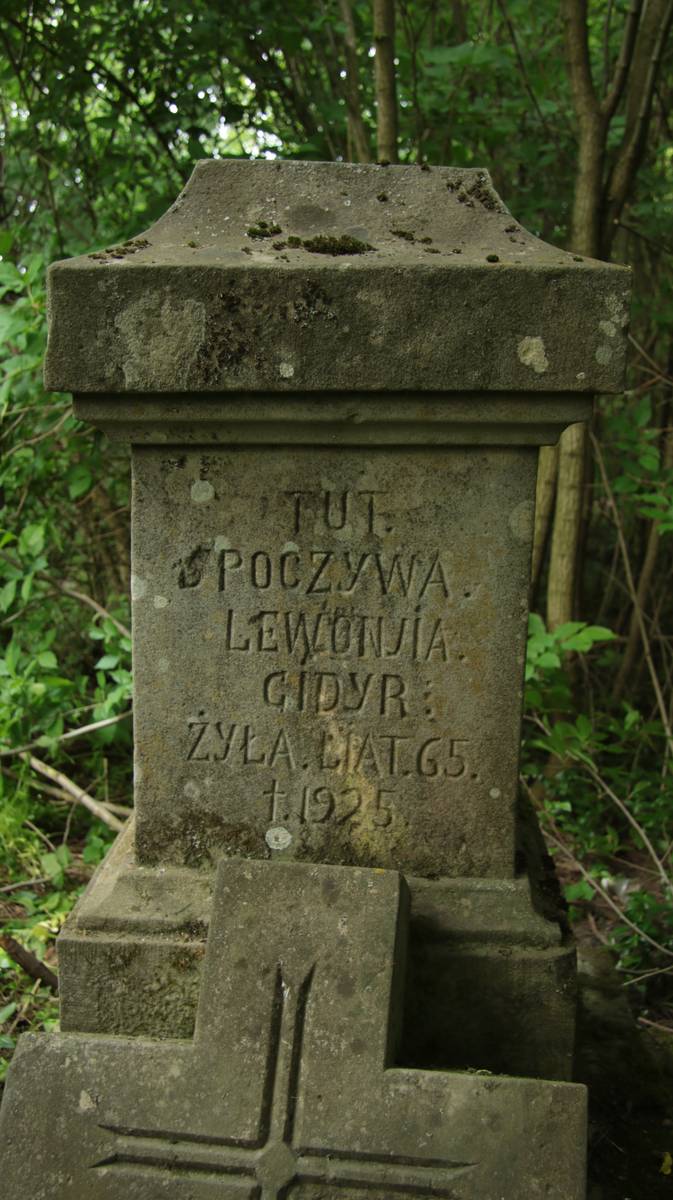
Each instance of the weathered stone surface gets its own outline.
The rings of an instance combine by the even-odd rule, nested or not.
[[[575,958],[573,942],[560,928],[557,908],[539,912],[537,864],[526,859],[517,879],[427,879],[407,877],[411,901],[409,955],[400,1061],[404,1066],[485,1069],[501,1073],[551,1079],[571,1079],[574,1042]],[[130,826],[116,843],[61,933],[58,944],[62,1031],[189,1038],[193,1033],[206,938],[212,911],[212,873],[194,869],[138,866],[133,853],[133,831]]]
[[[493,190],[487,171],[317,163],[214,161],[199,163],[187,187],[169,211],[146,234],[123,245],[54,265],[50,273],[51,330],[45,377],[50,389],[85,392],[405,391],[485,390],[606,392],[620,389],[624,358],[628,271],[571,255],[538,240],[515,221]]]
[[[417,875],[513,876],[520,716],[536,454],[533,448],[366,450],[353,448],[169,450],[147,447],[134,449],[134,518],[133,555],[137,847],[139,862],[200,865],[223,853],[257,857],[270,855],[401,869]]]
[[[588,419],[592,411],[592,398],[582,393],[491,393],[387,394],[384,405],[380,398],[360,392],[335,395],[323,392],[314,396],[257,394],[251,399],[242,394],[213,397],[192,394],[187,402],[184,396],[75,395],[74,402],[76,416],[104,430],[113,440],[125,440],[138,444],[215,446],[219,445],[318,445],[371,447],[529,445],[555,444],[566,425]]]
[[[10,1074],[0,1139],[4,1159],[3,1182],[12,1200],[211,1200],[302,1198],[306,1200],[386,1200],[430,1195],[460,1200],[584,1200],[585,1093],[579,1086],[504,1077],[411,1070],[394,1066],[400,1011],[407,900],[404,882],[395,873],[294,864],[229,862],[221,864],[194,1042],[158,1042],[66,1034],[24,1038]],[[30,1145],[31,1171],[26,1171],[26,1145]]]

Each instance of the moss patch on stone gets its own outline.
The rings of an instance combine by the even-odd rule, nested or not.
[[[247,236],[254,239],[264,239],[276,236],[282,232],[281,227],[276,223],[271,224],[265,221],[259,221],[256,225],[250,226],[247,230]]]
[[[335,256],[361,254],[373,251],[375,247],[350,235],[332,236],[323,234],[306,239],[300,239],[302,247],[309,252]],[[293,239],[288,239],[290,244]]]
[[[92,253],[88,257],[95,260],[109,261],[111,259],[122,259],[137,252],[138,251],[147,248],[150,244],[149,240],[145,238],[138,238],[128,240],[124,243],[106,248],[102,251]]]

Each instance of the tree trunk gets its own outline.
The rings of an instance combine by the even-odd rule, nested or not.
[[[547,624],[550,629],[554,629],[572,619],[574,607],[576,579],[577,553],[581,524],[585,453],[588,434],[586,424],[582,423],[570,426],[562,436],[559,447],[558,477],[555,514],[551,548],[547,597]]]
[[[673,19],[673,0],[649,0],[644,6],[637,34],[634,40],[626,97],[626,124],[624,136],[609,177],[606,188],[605,216],[602,241],[604,257],[609,257],[614,237],[623,208],[628,198],[646,149],[654,93],[662,57]]]
[[[541,446],[538,461],[533,549],[531,573],[531,594],[535,593],[538,583],[554,507],[558,464],[559,445]]]
[[[351,0],[340,0],[340,9],[345,28],[346,98],[348,117],[348,133],[352,160],[363,163],[371,163],[371,149],[369,136],[362,115],[358,74],[357,38]]]
[[[373,0],[373,26],[375,53],[375,80],[377,111],[377,149],[379,161],[394,163],[398,162],[397,137],[397,113],[395,57],[395,13],[394,0]]]
[[[592,257],[609,256],[615,229],[645,152],[655,84],[664,48],[673,17],[673,0],[633,0],[625,19],[622,44],[612,80],[603,100],[599,100],[592,77],[587,28],[587,0],[561,0],[568,68],[579,134],[578,157],[569,245],[576,253]],[[573,426],[562,435],[560,443],[557,492],[548,587],[548,622],[550,629],[573,618],[582,538],[582,497],[585,473],[583,465],[588,448],[586,426]],[[606,150],[610,125],[624,94],[626,113],[625,129],[608,181],[604,182]]]
[[[597,257],[600,245],[603,173],[607,128],[607,122],[602,114],[592,81],[587,36],[587,0],[562,0],[561,8],[564,22],[567,60],[575,110],[579,129],[578,159],[571,224],[570,248],[579,254]],[[584,463],[587,447],[587,431],[584,423],[569,427],[562,435],[559,443],[557,493],[551,547],[547,597],[547,624],[551,630],[571,620],[574,614],[579,547],[581,539]]]

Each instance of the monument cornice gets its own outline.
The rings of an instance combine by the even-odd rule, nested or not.
[[[221,445],[265,444],[370,446],[475,445],[542,445],[555,443],[565,427],[591,416],[592,397],[570,393],[421,393],[417,391],[380,396],[359,392],[343,396],[325,392],[289,396],[257,393],[253,396],[222,394],[215,396],[202,393],[187,398],[179,394],[127,394],[75,395],[75,415],[101,429],[112,439],[158,445],[182,444]]]
[[[513,219],[483,170],[322,163],[201,161],[175,204],[146,233],[124,243],[53,265],[49,274],[50,335],[44,375],[48,389],[84,393],[255,393],[496,391],[597,393],[622,389],[630,272],[624,268],[571,254],[542,242]]]

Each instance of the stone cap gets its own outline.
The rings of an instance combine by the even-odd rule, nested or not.
[[[630,282],[628,269],[573,255],[546,244],[522,228],[499,199],[485,170],[281,161],[217,161],[201,161],[172,208],[143,235],[107,249],[54,264],[49,271],[49,339],[44,378],[49,389],[85,393],[480,391],[611,392],[622,388]]]

